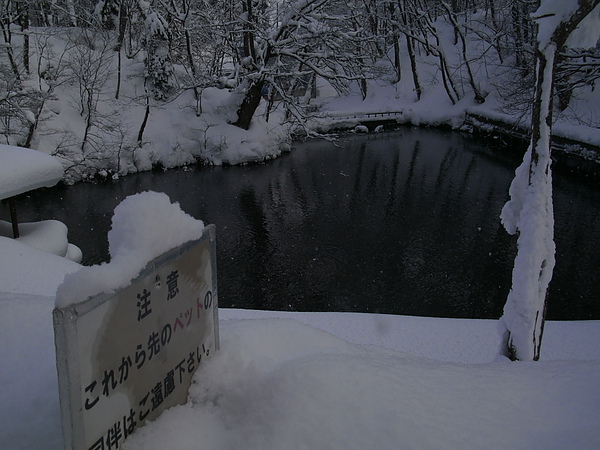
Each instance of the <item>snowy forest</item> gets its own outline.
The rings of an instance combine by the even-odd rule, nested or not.
[[[0,15],[3,51],[0,57],[0,123],[2,143],[34,148],[59,157],[65,166],[67,183],[99,175],[117,176],[158,166],[173,167],[200,161],[216,164],[265,160],[289,148],[291,138],[327,132],[328,99],[356,97],[356,104],[372,102],[362,110],[402,110],[408,103],[455,112],[444,118],[427,122],[405,112],[405,122],[463,127],[465,108],[485,104],[488,116],[495,111],[528,126],[535,85],[536,23],[532,17],[540,2],[525,0],[361,0],[346,2],[334,0],[271,1],[267,0],[109,0],[97,2],[85,0],[2,0]],[[581,99],[588,99],[600,74],[598,45],[578,42],[561,49],[556,62],[555,117],[573,125],[597,128],[598,113]],[[262,122],[262,131],[258,136],[245,133]],[[231,149],[258,140],[254,147],[244,151]],[[436,102],[426,104],[428,96]]]

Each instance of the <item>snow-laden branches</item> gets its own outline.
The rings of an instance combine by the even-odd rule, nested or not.
[[[298,2],[282,3],[277,6],[283,10],[272,23],[264,22],[265,28],[251,15],[250,8],[246,8],[244,19],[246,23],[244,46],[249,42],[255,42],[254,52],[246,49],[242,63],[247,71],[244,98],[238,110],[238,119],[234,124],[247,129],[266,86],[276,93],[277,99],[289,107],[299,97],[306,98],[305,94],[316,76],[326,80],[339,91],[345,90],[351,81],[359,81],[366,96],[366,80],[374,75],[373,63],[380,55],[372,53],[377,37],[370,34],[363,25],[362,14],[363,10],[354,5],[330,0],[303,0]],[[294,111],[300,111],[295,104]]]

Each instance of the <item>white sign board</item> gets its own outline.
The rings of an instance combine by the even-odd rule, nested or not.
[[[117,449],[132,432],[149,420],[156,419],[163,410],[186,402],[193,372],[210,353],[218,349],[218,320],[215,245],[215,230],[213,225],[207,227],[199,240],[188,242],[152,261],[129,286],[113,294],[102,294],[86,301],[53,311],[62,420],[65,448],[98,450]]]

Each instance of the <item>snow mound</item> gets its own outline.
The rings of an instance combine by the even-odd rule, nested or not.
[[[32,247],[14,239],[0,236],[0,253],[3,263],[0,272],[0,292],[17,294],[40,295],[45,296],[56,291],[57,287],[63,282],[66,274],[78,271],[82,266],[69,259],[41,250]]]
[[[592,448],[600,444],[600,433],[597,429],[599,386],[595,380],[600,366],[598,361],[561,361],[515,364],[507,361],[476,365],[444,362],[411,356],[383,348],[351,344],[337,337],[292,320],[280,319],[226,320],[221,327],[221,350],[196,371],[188,404],[167,411],[153,423],[137,431],[127,442],[127,449],[253,449],[291,449],[508,448]]]
[[[19,224],[20,237],[16,240],[31,247],[63,257],[78,263],[82,261],[82,251],[76,246],[68,242],[68,230],[65,224],[56,220],[44,220],[44,221],[24,223]],[[8,237],[12,237],[12,224],[8,222],[0,220],[0,236]]]
[[[226,90],[214,88],[208,88],[203,91],[203,103],[207,112],[203,114],[200,120],[204,138],[200,157],[206,162],[215,165],[229,164],[234,165],[265,161],[272,159],[291,149],[291,141],[289,129],[289,125],[285,125],[282,111],[276,110],[269,113],[271,119],[267,119],[266,102],[260,105],[249,129],[245,130],[229,123],[234,121],[237,116],[236,110],[237,106],[236,100],[241,101],[238,94],[231,94]]]

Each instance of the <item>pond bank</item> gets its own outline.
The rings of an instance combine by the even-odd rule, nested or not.
[[[584,139],[575,139],[560,133],[560,126],[558,131],[552,135],[552,158],[555,164],[555,169],[581,175],[594,180],[600,180],[600,145],[596,145],[594,134],[600,134],[600,130],[588,128],[588,132],[581,135]],[[493,143],[493,147],[514,147],[526,149],[530,138],[530,132],[525,125],[508,120],[508,116],[491,116],[473,112],[465,112],[465,126],[470,133],[489,140]]]
[[[486,140],[493,150],[509,151],[513,154],[521,156],[526,149],[530,138],[530,132],[527,126],[511,116],[489,110],[475,108],[449,114],[441,120],[421,122],[413,116],[410,110],[399,108],[393,111],[376,112],[372,111],[330,111],[327,116],[319,119],[316,128],[319,133],[344,132],[369,133],[398,129],[404,126],[413,126],[425,128],[433,128],[465,132]],[[572,126],[559,123],[554,126],[552,141],[552,156],[556,170],[583,176],[592,180],[600,181],[600,129],[581,126]]]

